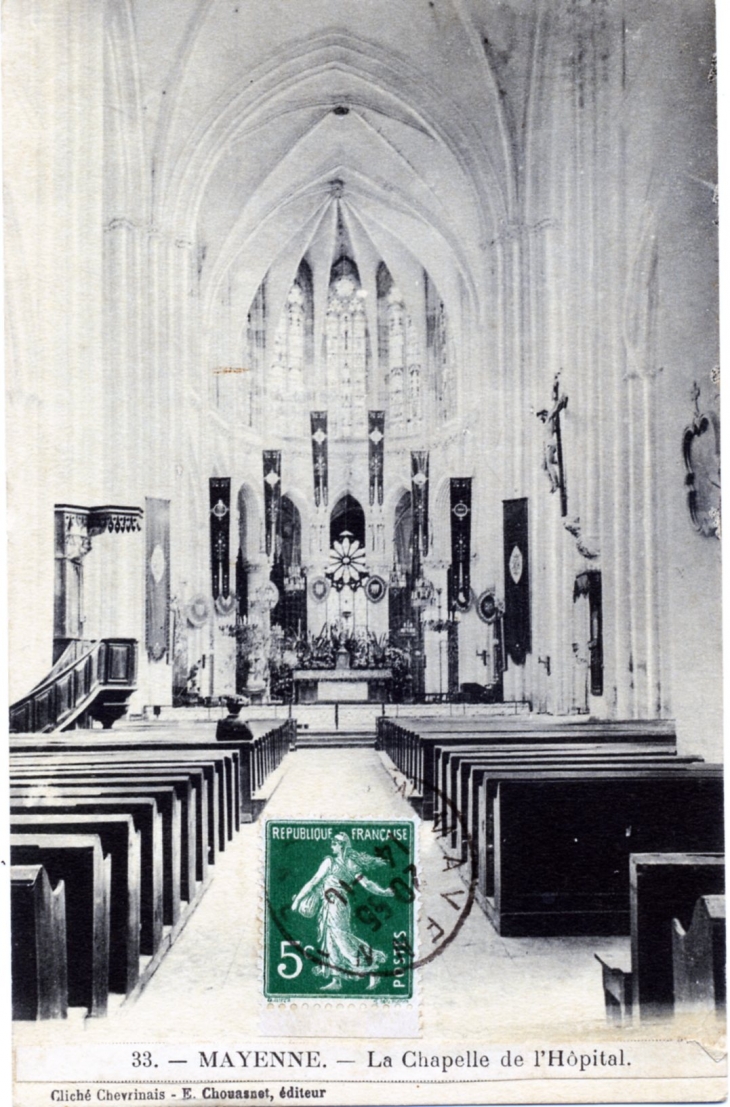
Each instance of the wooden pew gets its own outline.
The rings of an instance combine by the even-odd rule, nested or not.
[[[192,794],[192,783],[189,773],[143,766],[138,769],[134,766],[94,765],[73,767],[54,760],[51,765],[45,763],[41,779],[45,787],[55,787],[59,784],[78,784],[82,785],[117,784],[134,789],[139,781],[139,794],[145,788],[171,788],[178,803],[173,805],[168,794],[163,792],[160,806],[163,816],[163,865],[167,923],[174,924],[179,916],[183,887],[190,894],[190,875],[195,863],[195,800]],[[11,768],[11,781],[39,780],[37,773],[32,768],[18,768],[14,764]]]
[[[550,756],[555,752],[571,751],[576,757],[593,756],[613,757],[618,755],[625,759],[638,760],[654,759],[658,757],[677,759],[676,751],[658,753],[642,743],[619,743],[586,741],[579,743],[551,743],[546,746],[532,742],[519,744],[494,742],[461,744],[448,743],[436,746],[434,750],[436,795],[435,800],[435,818],[440,819],[445,812],[444,808],[463,810],[470,765],[497,752],[519,755]]]
[[[540,740],[545,736],[562,734],[566,741],[603,740],[609,729],[615,741],[640,741],[657,749],[676,747],[676,735],[673,722],[666,720],[622,720],[598,721],[588,716],[555,717],[543,715],[469,719],[452,717],[419,719],[415,717],[396,720],[381,717],[377,721],[377,748],[385,750],[399,769],[414,781],[422,781],[423,755],[423,740],[435,736],[447,741],[455,740],[465,742],[482,738],[487,742],[500,736],[531,742]]]
[[[147,774],[171,772],[170,782],[176,785],[176,791],[181,803],[181,853],[182,861],[180,878],[182,898],[188,902],[194,898],[197,881],[203,881],[207,874],[209,849],[208,840],[212,828],[208,818],[209,794],[214,792],[216,785],[210,764],[198,764],[185,758],[168,760],[144,755],[142,760],[129,759],[122,751],[109,751],[104,757],[81,755],[75,752],[62,755],[54,754],[49,758],[43,755],[13,755],[12,768],[17,777],[22,772],[28,778],[42,776],[49,763],[60,766],[64,773],[69,773],[74,769],[92,773],[94,779],[113,775],[128,776],[136,772],[139,764]],[[189,780],[189,788],[187,782],[176,775],[180,773]]]
[[[674,994],[673,967],[673,920],[677,919],[684,930],[689,927],[697,900],[702,895],[723,895],[725,887],[723,844],[720,839],[717,850],[712,852],[689,848],[687,852],[676,849],[673,843],[667,843],[666,852],[632,852],[630,860],[630,913],[632,968],[634,979],[634,999],[641,1021],[672,1014]],[[668,814],[676,819],[680,812],[675,808]],[[721,823],[718,829],[722,838]]]
[[[501,782],[507,781],[509,790],[521,782],[529,786],[535,780],[544,792],[553,786],[549,782],[563,780],[575,782],[611,779],[642,780],[677,780],[700,773],[716,780],[717,766],[707,766],[703,761],[675,764],[674,759],[639,764],[613,759],[605,764],[593,761],[574,765],[570,757],[552,762],[549,758],[533,761],[529,758],[522,763],[504,759],[478,766],[479,785],[475,797],[477,817],[478,888],[487,898],[494,895],[495,859],[500,847],[495,820]],[[541,849],[545,848],[545,834],[554,827],[562,828],[568,819],[579,819],[580,815],[571,805],[542,813],[537,820],[533,812],[526,812],[524,822],[525,834],[541,835]],[[574,837],[574,831],[561,829],[569,844],[580,842],[580,837]],[[616,813],[621,817],[620,793],[613,796]],[[520,836],[509,829],[515,843],[520,841]],[[572,783],[569,788],[580,789],[581,783]],[[615,785],[607,785],[607,794]],[[629,849],[624,855],[628,864]]]
[[[415,794],[421,798],[420,812],[424,820],[433,818],[437,791],[436,750],[451,745],[487,746],[492,744],[541,746],[581,744],[587,742],[595,744],[640,744],[656,752],[670,753],[677,750],[673,727],[662,722],[584,722],[579,724],[561,719],[541,721],[516,719],[508,721],[508,725],[479,726],[445,731],[443,723],[435,725],[433,720],[418,733],[387,725],[389,720],[379,720],[379,729],[386,751],[394,762],[415,786]]]
[[[52,889],[46,870],[39,864],[11,865],[11,940],[12,1018],[18,1020],[66,1018],[68,1002],[68,976],[67,967],[65,885],[61,879]]]
[[[98,835],[56,835],[10,834],[11,865],[42,865],[53,884],[63,879],[66,891],[67,927],[68,1001],[70,1006],[86,1007],[90,1016],[104,1016],[107,1012],[109,977],[109,910],[111,858],[103,855]]]
[[[159,743],[152,749],[147,745],[132,752],[126,746],[69,744],[64,747],[55,742],[44,749],[34,742],[32,750],[24,746],[17,750],[17,742],[29,742],[24,739],[14,741],[11,751],[11,766],[31,768],[53,763],[72,764],[81,761],[85,767],[95,764],[117,762],[132,765],[141,771],[145,763],[174,768],[177,762],[188,763],[192,759],[202,770],[208,785],[208,863],[215,863],[216,852],[225,848],[226,843],[232,835],[237,820],[232,807],[241,807],[234,789],[240,786],[239,758],[237,749],[222,750],[217,747],[199,749],[188,744],[179,749],[179,743],[170,743],[169,748],[160,747]]]
[[[31,791],[13,788],[10,794],[11,812],[15,814],[42,812],[62,814],[130,814],[141,839],[140,930],[140,954],[152,957],[159,947],[163,933],[162,862],[162,821],[154,798],[103,796],[77,789],[78,795],[57,794],[40,796]]]
[[[722,775],[720,767],[702,765],[694,767],[593,770],[500,770],[483,780],[480,797],[479,881],[478,896],[497,931],[504,935],[617,934],[630,932],[628,859],[635,850],[705,851],[722,849]]]
[[[646,752],[641,746],[585,744],[565,746],[556,744],[548,747],[518,746],[464,747],[448,748],[441,751],[438,761],[440,783],[434,814],[434,828],[450,838],[450,846],[461,856],[466,859],[466,833],[476,842],[477,828],[477,815],[475,798],[487,769],[496,763],[525,767],[548,767],[569,762],[577,766],[583,765],[596,767],[623,764],[627,767],[664,764],[673,766],[699,763],[700,758]]]
[[[252,793],[263,784],[262,774],[273,770],[296,741],[296,721],[288,719],[273,727],[270,722],[250,721],[249,725],[254,733],[254,740],[250,742],[227,737],[222,741],[200,739],[196,735],[161,739],[158,734],[126,736],[122,739],[98,736],[81,740],[66,734],[48,736],[38,735],[18,737],[11,736],[10,743],[11,755],[26,753],[68,752],[73,751],[86,755],[121,750],[130,757],[135,757],[138,752],[156,753],[166,758],[174,752],[186,756],[191,753],[197,753],[200,760],[222,754],[233,758],[238,801],[238,817],[241,822],[251,822],[257,813]]]
[[[132,991],[139,978],[140,936],[140,837],[129,814],[53,814],[43,811],[32,814],[11,815],[11,831],[26,834],[98,834],[103,851],[111,857],[109,944],[109,986],[111,991],[127,995]]]
[[[180,892],[181,848],[181,807],[174,785],[140,775],[117,777],[90,770],[86,773],[65,773],[60,770],[46,778],[45,785],[52,795],[80,796],[105,795],[111,796],[146,797],[155,799],[162,818],[163,923],[172,926],[179,920],[181,907]],[[28,777],[11,771],[11,787],[23,782],[27,785]]]
[[[696,903],[689,928],[685,929],[679,919],[673,919],[673,958],[674,1004],[675,1013],[696,1015],[697,1011],[724,1013],[726,1006],[726,908],[724,895],[701,895]]]

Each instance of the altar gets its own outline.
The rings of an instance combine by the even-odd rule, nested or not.
[[[294,670],[293,674],[295,703],[349,703],[388,702],[392,675],[390,669],[357,669],[335,668],[336,669],[318,669]]]

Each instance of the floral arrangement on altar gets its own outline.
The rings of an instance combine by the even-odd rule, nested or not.
[[[392,642],[388,633],[378,636],[365,628],[351,629],[344,620],[337,620],[331,624],[326,624],[319,634],[298,635],[274,625],[267,635],[261,626],[251,624],[239,625],[233,631],[247,661],[261,670],[260,675],[268,677],[268,690],[272,698],[289,702],[293,694],[293,673],[295,669],[325,670],[335,668],[338,650],[347,649],[352,669],[387,669],[391,671],[393,696],[398,698],[409,680],[411,664],[409,652]]]

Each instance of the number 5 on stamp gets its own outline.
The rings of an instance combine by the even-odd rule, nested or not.
[[[311,821],[269,820],[266,825],[264,993],[272,999],[327,997],[333,993],[353,998],[411,998],[413,991],[413,967],[415,960],[415,905],[418,890],[413,822],[407,821]]]

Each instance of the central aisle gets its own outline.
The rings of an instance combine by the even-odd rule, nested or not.
[[[194,916],[139,999],[105,1020],[86,1025],[89,1037],[111,1040],[194,1040],[204,1036],[240,1042],[257,1037],[261,1004],[262,829],[265,817],[310,818],[412,818],[413,810],[397,789],[380,756],[374,749],[317,749],[300,750],[286,756],[278,785],[258,823],[244,827],[215,866],[213,880]],[[580,1023],[597,1032],[605,1024],[599,967],[592,954],[624,947],[626,939],[500,939],[476,904],[455,941],[429,964],[419,969],[423,1033],[454,1042],[464,1037],[463,1011],[470,1010],[469,1034],[491,1039],[513,1036],[547,1023],[557,1031],[562,1020],[573,1034]],[[419,869],[425,879],[439,879],[444,857],[429,824],[420,824]]]

